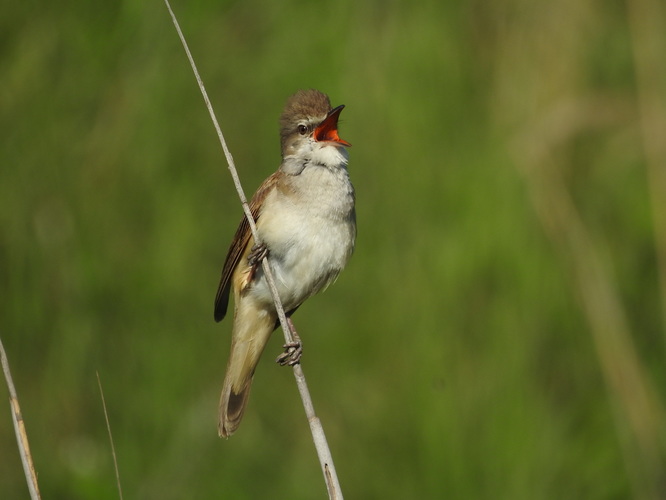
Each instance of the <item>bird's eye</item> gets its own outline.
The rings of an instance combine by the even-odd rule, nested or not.
[[[306,125],[301,124],[301,125],[298,126],[298,131],[301,135],[305,135],[306,134],[308,129],[307,129]]]

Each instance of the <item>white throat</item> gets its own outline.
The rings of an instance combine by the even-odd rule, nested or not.
[[[291,175],[299,175],[307,165],[322,166],[332,170],[341,169],[345,169],[348,163],[349,157],[347,150],[343,147],[339,147],[329,142],[308,141],[294,154],[285,156],[283,161],[282,170]]]
[[[338,147],[324,141],[323,143],[315,143],[312,151],[310,155],[310,160],[312,163],[322,165],[331,168],[339,168],[347,165],[349,157],[347,150],[343,147]]]

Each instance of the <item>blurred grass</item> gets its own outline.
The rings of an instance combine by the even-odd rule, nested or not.
[[[642,448],[598,356],[607,332],[595,332],[575,265],[582,257],[557,240],[566,236],[546,226],[552,205],[538,203],[559,193],[547,180],[559,178],[577,213],[608,292],[616,296],[642,379],[661,407],[665,396],[663,293],[659,288],[653,203],[660,190],[648,180],[638,99],[647,84],[636,84],[634,54],[641,54],[625,17],[642,3],[504,0],[455,2],[190,2],[173,4],[205,81],[248,194],[280,163],[276,122],[286,97],[298,88],[316,87],[345,105],[341,135],[352,143],[350,168],[358,196],[359,237],[356,254],[337,284],[299,310],[296,320],[305,343],[304,370],[329,439],[344,492],[348,498],[660,498],[664,447],[663,418],[658,408],[651,450]],[[0,297],[0,329],[12,366],[44,498],[118,498],[95,373],[103,380],[125,496],[139,498],[320,498],[326,493],[291,374],[271,364],[282,340],[275,336],[258,371],[250,407],[239,433],[226,443],[216,438],[216,405],[228,349],[230,323],[212,322],[212,302],[224,255],[241,213],[215,135],[168,15],[161,2],[68,2],[58,5],[23,2],[6,6],[0,21]],[[26,497],[9,415],[0,419],[0,488],[5,499]],[[628,358],[620,351],[609,371],[622,380]],[[649,86],[651,101],[664,106],[664,93]],[[663,37],[648,24],[653,41],[663,48]],[[534,151],[547,152],[545,163],[534,162]],[[574,109],[563,121],[556,110]]]

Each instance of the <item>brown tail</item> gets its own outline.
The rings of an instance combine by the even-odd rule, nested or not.
[[[227,438],[233,434],[240,424],[248,400],[252,382],[252,375],[244,381],[242,387],[238,390],[233,388],[231,383],[228,383],[226,379],[224,383],[220,401],[218,432],[221,437]]]
[[[275,326],[275,319],[264,311],[259,311],[253,308],[248,298],[240,299],[239,307],[235,310],[231,349],[220,400],[218,432],[221,437],[227,438],[235,432],[241,422],[248,399],[251,387],[254,372],[266,344]]]

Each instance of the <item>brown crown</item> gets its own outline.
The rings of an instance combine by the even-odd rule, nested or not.
[[[300,90],[294,94],[288,99],[280,119],[280,129],[281,139],[283,143],[288,136],[294,132],[299,121],[310,118],[319,118],[323,119],[331,109],[329,97],[325,94],[315,89],[310,89],[306,90]]]

